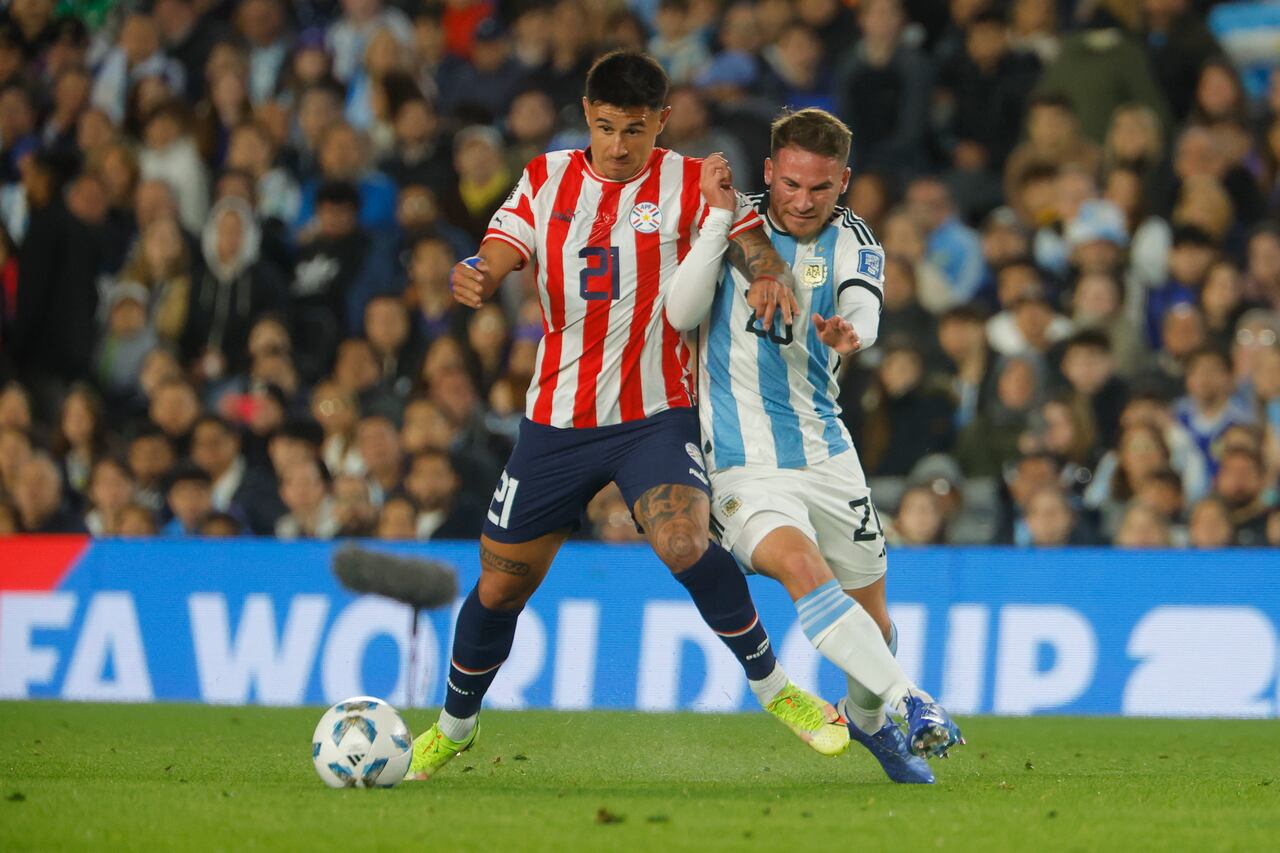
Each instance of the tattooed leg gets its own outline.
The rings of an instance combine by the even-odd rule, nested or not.
[[[704,492],[692,486],[670,484],[652,487],[640,497],[634,508],[635,514],[657,556],[675,573],[683,572],[695,564],[708,549],[709,500]]]
[[[786,675],[776,668],[776,661],[766,632],[755,611],[744,577],[732,555],[708,538],[709,498],[700,489],[684,485],[661,485],[646,491],[636,503],[635,511],[656,553],[672,571],[676,580],[686,589],[706,624],[715,632],[740,662],[763,704],[769,702],[786,684]]]
[[[444,709],[438,722],[439,730],[432,729],[428,736],[442,732],[454,745],[451,752],[432,765],[429,748],[415,758],[415,764],[431,765],[423,772],[431,772],[471,742],[483,698],[511,650],[519,616],[525,604],[545,576],[551,562],[567,534],[559,531],[532,541],[513,545],[500,543],[482,535],[480,545],[482,572],[478,582],[459,608],[455,624]]]
[[[482,536],[480,542],[481,576],[476,589],[481,603],[494,610],[513,610],[521,608],[541,583],[561,545],[567,536],[567,532],[556,532],[531,541],[514,545],[502,543]]]

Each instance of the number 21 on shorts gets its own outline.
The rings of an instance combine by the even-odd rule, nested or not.
[[[493,497],[487,516],[489,522],[503,529],[507,528],[520,481],[503,471]]]

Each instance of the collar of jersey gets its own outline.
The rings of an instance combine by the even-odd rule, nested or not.
[[[581,158],[584,170],[587,175],[598,182],[605,184],[612,184],[625,185],[644,178],[660,158],[665,155],[666,149],[655,147],[644,167],[637,174],[630,178],[622,181],[610,179],[596,172],[591,161],[589,148],[579,150],[576,154]]]

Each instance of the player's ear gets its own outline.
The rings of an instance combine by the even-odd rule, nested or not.
[[[771,186],[773,177],[773,166],[772,159],[767,157],[764,163],[764,182],[767,188]]]
[[[659,114],[658,125],[658,133],[660,134],[663,130],[672,110],[672,106],[665,106]]]
[[[843,197],[848,190],[849,185],[851,178],[851,167],[846,166],[842,174],[840,194]]]
[[[591,120],[590,109],[590,105],[585,95],[582,99],[582,105],[585,119],[590,127]]]

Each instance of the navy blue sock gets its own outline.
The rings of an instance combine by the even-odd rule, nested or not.
[[[732,555],[713,541],[701,558],[685,571],[674,574],[675,578],[687,589],[703,619],[734,654],[742,665],[749,679],[760,680],[771,674],[776,666],[776,659],[767,634],[759,619],[743,575]]]
[[[466,719],[478,713],[484,696],[511,650],[520,610],[503,611],[491,610],[480,602],[477,589],[473,588],[460,609],[455,629],[445,702],[445,711],[455,718]]]

